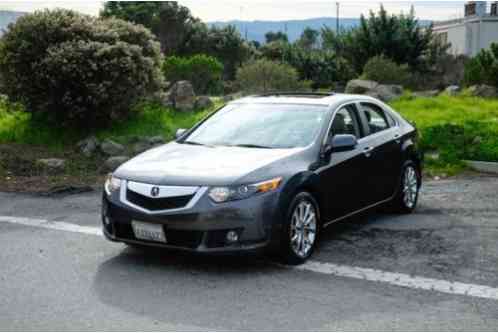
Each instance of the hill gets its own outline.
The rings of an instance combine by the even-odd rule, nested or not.
[[[236,20],[224,22],[209,22],[208,25],[223,27],[229,25],[233,25],[238,29],[242,36],[245,36],[247,30],[247,40],[255,40],[261,43],[265,43],[265,34],[269,31],[280,31],[287,32],[290,41],[292,42],[298,39],[302,32],[306,27],[310,27],[319,31],[324,26],[328,26],[335,29],[336,25],[336,18],[332,17],[322,17],[318,18],[299,20],[275,21],[244,21]],[[340,18],[340,24],[341,28],[346,29],[359,25],[360,19],[358,18]],[[422,26],[430,24],[430,21],[419,21]]]

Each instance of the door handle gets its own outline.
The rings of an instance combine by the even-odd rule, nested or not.
[[[394,135],[394,140],[398,143],[402,142],[401,141],[401,138],[400,133],[399,135],[398,133]]]
[[[372,147],[365,147],[363,150],[363,152],[366,157],[370,157],[372,152],[374,148]]]

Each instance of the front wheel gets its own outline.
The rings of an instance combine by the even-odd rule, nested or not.
[[[398,191],[392,202],[392,205],[395,210],[401,213],[409,213],[413,212],[416,207],[418,201],[420,185],[420,176],[415,164],[411,160],[405,164],[402,173],[402,177]]]
[[[286,216],[286,220],[282,232],[282,247],[281,252],[285,262],[292,265],[297,265],[305,262],[312,254],[316,246],[317,241],[320,228],[319,219],[319,213],[318,206],[312,195],[307,192],[301,192],[295,196],[290,205]]]

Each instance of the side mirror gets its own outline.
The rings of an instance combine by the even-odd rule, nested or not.
[[[324,149],[324,155],[328,155],[333,152],[344,152],[354,150],[357,145],[357,140],[354,135],[346,134],[338,134],[329,139]]]
[[[175,134],[175,138],[178,139],[188,130],[181,128],[177,130]]]

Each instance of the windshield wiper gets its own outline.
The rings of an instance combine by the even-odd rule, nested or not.
[[[231,147],[236,147],[253,148],[272,149],[273,149],[272,147],[259,145],[253,144],[236,144],[234,145],[228,145]]]
[[[202,146],[215,147],[211,145],[210,145],[197,142],[193,141],[184,141],[180,143],[192,145]]]

